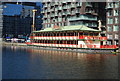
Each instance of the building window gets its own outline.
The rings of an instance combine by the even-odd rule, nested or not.
[[[114,16],[118,16],[118,10],[114,10]]]
[[[110,32],[112,31],[112,26],[107,26],[107,31]]]
[[[107,41],[107,45],[112,45],[112,40],[108,40],[110,41]]]
[[[112,18],[108,18],[108,24],[113,24],[113,19]]]
[[[118,24],[118,17],[115,17],[115,24]]]
[[[119,30],[118,25],[114,25],[113,27],[113,31],[118,31]]]
[[[115,2],[115,8],[118,8],[119,6],[119,2]]]
[[[107,37],[108,39],[112,39],[113,37],[112,38],[113,35],[108,34]]]
[[[109,10],[107,13],[108,16],[112,16],[112,10]]]
[[[111,7],[109,8],[113,8],[113,3],[111,2],[112,3],[108,3],[108,8]]]
[[[118,39],[118,34],[115,34],[115,39]]]
[[[118,40],[113,41],[115,42],[115,45],[119,45]]]

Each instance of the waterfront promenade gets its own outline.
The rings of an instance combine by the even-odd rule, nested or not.
[[[15,46],[27,46],[27,44],[23,43],[19,43],[7,42],[2,42],[2,45],[6,45]]]
[[[106,54],[106,53],[110,54],[114,54],[119,53],[117,49],[116,53],[114,50],[103,50],[105,49],[101,50],[103,49],[99,50],[93,50],[79,49],[75,49],[61,48],[54,48],[48,47],[34,46],[29,46],[25,43],[20,43],[6,42],[2,42],[2,45],[5,46],[15,46],[23,48],[27,48],[38,49],[50,50],[55,51],[62,51],[73,52],[86,53],[92,53],[96,54],[97,53]]]

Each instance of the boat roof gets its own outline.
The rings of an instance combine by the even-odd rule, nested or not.
[[[34,33],[41,32],[51,32],[64,31],[76,31],[74,30],[81,31],[87,31],[100,32],[100,30],[93,29],[88,27],[84,25],[73,25],[69,26],[61,26],[57,28],[57,29],[53,27],[47,28],[43,29],[45,30],[33,31]]]

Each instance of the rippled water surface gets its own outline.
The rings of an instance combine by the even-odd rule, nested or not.
[[[28,48],[13,47],[8,46],[10,47],[3,47],[2,54],[2,59],[3,65],[2,69],[3,79],[117,79],[118,77],[118,53],[117,55],[111,54],[90,54],[70,52],[56,51],[44,50]]]

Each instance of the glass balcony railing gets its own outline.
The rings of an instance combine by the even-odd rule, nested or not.
[[[73,11],[70,13],[74,15],[75,13],[75,11]]]
[[[68,8],[71,8],[71,5],[67,5]]]
[[[50,12],[50,9],[48,9],[47,12]]]
[[[86,6],[92,7],[92,4],[90,2],[86,2]]]
[[[67,14],[71,14],[68,10]]]
[[[106,31],[105,31],[100,32],[106,34]]]
[[[75,4],[73,4],[72,3],[71,8],[74,8],[75,6]]]
[[[113,8],[113,6],[106,6],[106,10],[107,9]]]
[[[45,4],[44,7],[47,7],[47,4]]]
[[[76,10],[76,13],[80,13],[80,10]]]
[[[58,5],[58,2],[53,3],[56,5]]]
[[[62,7],[59,7],[58,10],[62,10]]]
[[[80,16],[82,17],[75,17],[69,18],[69,21],[80,20],[92,20],[97,21],[97,17],[93,18],[84,17]]]
[[[51,6],[54,6],[54,3],[51,3]]]
[[[67,9],[67,6],[63,6],[63,9]]]
[[[78,7],[82,6],[82,2],[79,2],[75,5]]]
[[[68,3],[65,1],[61,2],[64,3]]]
[[[58,22],[61,22],[62,20],[63,19],[58,19]]]
[[[59,1],[59,5],[62,5],[61,1],[60,3]]]
[[[67,15],[64,13],[62,13],[62,15]]]
[[[51,17],[54,17],[54,14],[51,14]]]
[[[59,8],[55,8],[55,11],[58,11]]]
[[[58,16],[57,12],[56,14],[55,12],[55,16]]]
[[[62,14],[57,14],[60,16],[62,16]]]
[[[45,14],[47,11],[48,10],[45,10]]]
[[[41,13],[45,13],[45,11],[41,11]]]
[[[49,9],[52,11],[54,11],[54,8]]]
[[[44,15],[44,18],[47,18],[47,15]]]
[[[88,13],[92,13],[94,11],[90,10],[86,10],[85,12]]]

